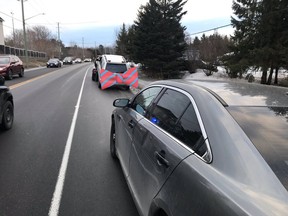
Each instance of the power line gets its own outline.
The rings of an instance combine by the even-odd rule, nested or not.
[[[233,24],[228,24],[226,25],[221,26],[206,30],[194,33],[188,35],[190,35],[190,36],[199,34],[211,31],[215,30],[214,31],[218,29],[227,27],[232,25]]]

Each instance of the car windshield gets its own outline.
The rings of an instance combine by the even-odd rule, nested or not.
[[[9,64],[9,57],[0,57],[0,64]]]
[[[51,59],[47,62],[52,63],[56,63],[57,61],[57,59]]]
[[[288,125],[288,107],[229,107],[228,110],[248,136],[257,149],[287,190],[288,190],[288,181],[287,183],[288,175],[288,131],[287,133]]]
[[[116,64],[108,63],[106,67],[106,71],[107,70],[111,72],[118,73],[125,73],[123,72],[127,71],[127,67],[126,64]]]

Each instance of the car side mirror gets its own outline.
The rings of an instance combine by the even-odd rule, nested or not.
[[[129,106],[128,105],[130,100],[128,99],[123,99],[125,98],[121,99],[118,99],[114,100],[113,105],[115,107],[121,107],[121,108]]]
[[[5,78],[4,77],[0,75],[0,85],[4,85],[5,83]]]

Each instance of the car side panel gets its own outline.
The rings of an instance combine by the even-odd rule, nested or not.
[[[184,158],[192,153],[180,145],[171,137],[165,132],[156,126],[145,118],[140,120],[135,128],[130,158],[130,174],[128,180],[138,207],[140,211],[143,215],[148,215],[149,209],[153,199],[155,197],[165,181],[175,168]],[[159,157],[159,156],[163,157],[167,164],[163,163]]]
[[[193,155],[183,160],[168,179],[157,196],[154,200],[154,205],[161,209],[163,205],[169,215],[201,215],[210,216],[219,215],[223,216],[248,215],[262,215],[260,216],[277,215],[282,216],[287,215],[288,211],[286,201],[273,197],[269,194],[265,194],[252,188],[248,185],[243,184],[221,173],[210,164],[207,164]],[[177,197],[178,202],[175,201]]]
[[[127,108],[123,108],[125,109],[117,109],[114,116],[115,120],[116,139],[116,143],[117,155],[119,159],[122,166],[123,171],[126,177],[129,175],[129,164],[131,145],[132,141],[133,131],[134,129],[132,125],[136,125],[139,120],[143,117],[131,109]]]

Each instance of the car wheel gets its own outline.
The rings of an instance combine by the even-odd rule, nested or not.
[[[92,74],[92,81],[96,81],[95,78],[96,75],[94,74]]]
[[[125,86],[124,88],[125,90],[129,90],[130,88],[130,86]]]
[[[6,79],[11,80],[13,79],[13,74],[11,69],[7,72]]]
[[[110,139],[110,151],[112,158],[116,159],[117,158],[116,149],[115,142],[116,144],[116,137],[115,124],[113,119],[111,124]]]
[[[19,74],[18,73],[19,77],[23,77],[24,75],[24,69],[22,67],[21,70]]]
[[[98,81],[98,88],[101,89],[102,89],[101,86],[101,84],[99,80]]]
[[[14,112],[13,103],[12,105],[11,101],[7,101],[4,105],[2,121],[1,127],[3,128],[1,129],[7,130],[11,129],[13,124],[14,116]]]

